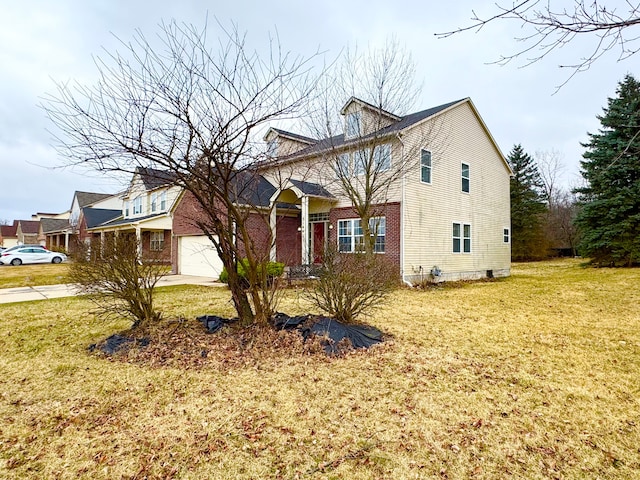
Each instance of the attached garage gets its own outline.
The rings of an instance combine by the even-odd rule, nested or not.
[[[223,264],[210,240],[204,235],[198,236],[181,236],[178,240],[178,274],[208,277],[214,279],[218,278],[223,268]]]

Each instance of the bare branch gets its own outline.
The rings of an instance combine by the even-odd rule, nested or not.
[[[575,0],[571,9],[554,7],[552,0],[524,0],[507,7],[497,4],[498,13],[491,16],[482,18],[473,11],[470,25],[445,32],[434,34],[440,38],[446,38],[456,34],[472,30],[478,32],[486,26],[499,20],[513,21],[520,24],[526,34],[514,40],[525,45],[513,54],[502,55],[494,63],[503,65],[519,58],[525,58],[522,66],[528,66],[541,60],[556,50],[569,44],[579,36],[592,35],[595,39],[595,44],[591,46],[588,54],[571,63],[558,66],[573,70],[569,77],[556,89],[559,89],[578,73],[587,70],[606,53],[618,47],[618,61],[624,60],[636,54],[640,48],[638,42],[639,36],[633,28],[640,25],[640,3],[627,0],[621,5],[610,7],[596,1]],[[535,54],[529,57],[530,52]]]

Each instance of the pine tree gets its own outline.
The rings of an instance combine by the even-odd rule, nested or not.
[[[546,254],[546,244],[544,234],[544,226],[542,216],[546,210],[544,198],[541,192],[543,184],[536,164],[533,158],[523,150],[520,144],[514,146],[506,159],[514,172],[510,185],[512,259],[517,260],[531,260],[543,258]]]
[[[579,248],[581,254],[592,258],[593,263],[604,265],[624,265],[628,266],[640,264],[640,84],[632,75],[628,75],[617,85],[617,98],[609,98],[603,115],[597,117],[602,124],[598,134],[589,134],[590,141],[582,145],[588,149],[583,155],[581,172],[588,186],[577,190],[581,195],[583,207],[576,221],[582,232],[582,239]]]

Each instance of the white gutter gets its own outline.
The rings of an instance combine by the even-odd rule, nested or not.
[[[400,250],[401,274],[403,283],[404,283],[411,287],[414,287],[410,282],[406,280],[404,271],[405,261],[405,254],[404,225],[405,223],[404,218],[406,195],[406,177],[405,165],[403,165],[401,188],[402,191],[401,198],[400,233]],[[401,145],[401,156],[403,164],[406,163],[404,155],[405,145],[403,141],[401,132],[397,132],[396,137]]]

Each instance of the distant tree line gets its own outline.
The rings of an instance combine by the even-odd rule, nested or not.
[[[521,145],[515,145],[506,159],[514,172],[511,182],[512,259],[516,261],[537,260],[560,254],[583,255],[599,266],[634,266],[640,264],[640,83],[631,75],[627,75],[618,85],[616,98],[609,98],[602,115],[597,116],[602,125],[597,133],[589,133],[589,141],[582,145],[586,149],[581,162],[582,186],[574,189],[564,189],[557,184],[562,167],[560,152],[537,152],[533,157],[525,152]]]

